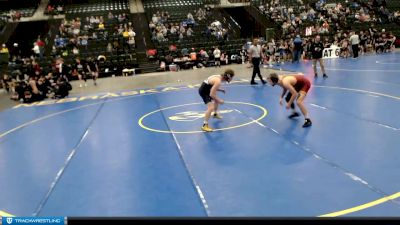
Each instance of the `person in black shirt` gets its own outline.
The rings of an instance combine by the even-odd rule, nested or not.
[[[45,78],[43,75],[37,80],[37,86],[36,84],[38,91],[39,89],[40,95],[43,99],[47,98],[47,95],[49,91],[49,83]]]
[[[383,53],[384,51],[384,47],[385,43],[383,39],[381,38],[383,37],[379,37],[375,42],[375,49],[377,54],[379,53]]]
[[[78,57],[75,61],[75,62],[72,67],[72,76],[77,76],[80,81],[84,80],[84,84],[85,88],[87,86],[86,81],[87,81],[87,77],[85,72],[85,68],[86,64],[83,60],[81,61]],[[80,84],[80,87],[82,87],[82,84]]]
[[[323,77],[326,78],[328,77],[325,72],[322,56],[323,54],[324,45],[323,44],[320,40],[320,36],[319,35],[314,39],[316,40],[312,43],[310,48],[312,56],[313,62],[313,68],[315,75],[315,79],[318,75],[317,74],[317,69],[316,67],[318,61],[320,63],[321,69],[323,73]]]
[[[90,75],[92,76],[94,83],[94,85],[97,85],[96,80],[98,78],[99,72],[98,65],[96,61],[92,58],[90,58],[92,57],[88,58],[87,66],[87,70]]]

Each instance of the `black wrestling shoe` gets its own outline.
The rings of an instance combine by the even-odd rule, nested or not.
[[[325,74],[323,74],[323,78],[327,78],[329,77]]]
[[[317,78],[318,77],[317,73],[315,73],[314,78]]]
[[[257,85],[258,83],[254,81],[253,82],[252,80],[251,85]]]
[[[267,82],[263,80],[262,79],[262,83],[264,86]]]
[[[299,113],[295,112],[293,112],[288,118],[292,119],[293,118],[300,116]]]
[[[308,127],[312,125],[312,123],[310,119],[306,119],[305,124],[304,122],[303,127]]]

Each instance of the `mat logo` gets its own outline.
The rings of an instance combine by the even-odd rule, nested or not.
[[[9,225],[10,224],[13,222],[13,218],[7,218],[6,221]]]
[[[187,111],[185,112],[177,113],[174,115],[169,117],[169,119],[173,121],[186,122],[190,122],[195,121],[199,119],[204,118],[204,111]],[[233,110],[222,110],[218,112],[221,114],[225,114],[233,112]]]

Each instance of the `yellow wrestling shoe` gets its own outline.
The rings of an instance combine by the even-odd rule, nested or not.
[[[209,124],[204,124],[201,129],[204,131],[208,132],[212,132],[214,130],[207,125]]]

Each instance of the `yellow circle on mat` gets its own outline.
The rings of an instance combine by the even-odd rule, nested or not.
[[[146,114],[140,118],[138,122],[139,126],[143,128],[144,129],[155,132],[164,133],[185,134],[202,133],[206,131],[201,131],[200,129],[195,131],[183,131],[163,130],[155,129],[147,126],[143,124],[144,119],[149,116],[156,113],[161,111],[185,106],[194,105],[205,104],[203,103],[188,103],[190,104],[185,104],[174,106],[172,106],[156,110],[152,112]],[[252,106],[258,108],[262,111],[262,115],[256,119],[253,119],[252,121],[234,126],[226,127],[224,128],[214,129],[214,131],[219,131],[235,129],[255,123],[256,123],[261,120],[267,116],[268,112],[264,107],[255,104],[243,102],[225,102],[225,104],[236,104],[247,105]]]

